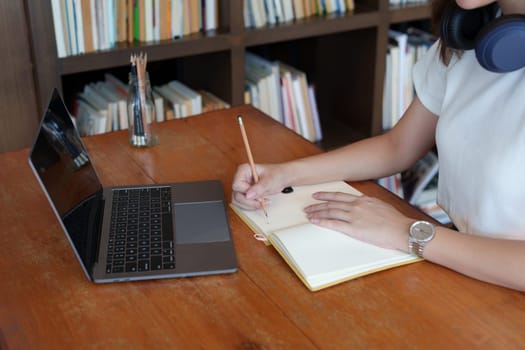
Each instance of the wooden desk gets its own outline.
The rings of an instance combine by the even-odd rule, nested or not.
[[[275,251],[252,238],[252,233],[230,209],[229,218],[239,260],[239,272],[227,275],[102,285],[92,284],[86,279],[61,229],[28,165],[26,151],[0,154],[0,223],[0,349],[243,349],[307,349],[316,348],[339,349],[521,349],[525,348],[525,294],[476,281],[427,262],[418,263],[370,275],[314,293],[308,291]],[[232,109],[160,124],[160,145],[148,150],[131,149],[125,132],[87,138],[85,142],[104,185],[110,185],[197,180],[217,178],[222,181],[227,197],[231,197],[232,176],[238,164],[247,160],[236,118],[242,112],[255,158],[258,162],[282,161],[321,152],[316,147],[249,106]],[[387,199],[411,216],[422,216],[419,212],[371,182],[353,184],[365,193]]]

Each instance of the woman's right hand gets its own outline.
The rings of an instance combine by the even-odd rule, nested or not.
[[[280,192],[285,187],[289,185],[286,182],[284,170],[282,164],[256,164],[255,167],[260,181],[256,184],[254,183],[252,171],[249,164],[245,163],[238,167],[233,179],[232,190],[232,202],[236,205],[244,209],[253,210],[261,208],[261,203],[260,199],[268,195]],[[270,204],[268,200],[265,200],[266,204]]]

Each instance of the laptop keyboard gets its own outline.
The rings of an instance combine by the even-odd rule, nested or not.
[[[171,269],[175,269],[175,262],[173,236],[173,229],[171,209],[171,192],[170,187],[148,187],[146,188],[118,189],[113,190],[112,212],[106,268],[106,273],[117,273]]]

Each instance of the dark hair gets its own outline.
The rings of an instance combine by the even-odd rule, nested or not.
[[[441,20],[443,14],[446,7],[455,5],[455,0],[432,0],[431,7],[431,24],[435,35],[439,37],[440,36]],[[442,62],[447,66],[451,59],[454,55],[462,56],[461,55],[463,51],[449,48],[440,40],[439,46],[440,54],[440,58]]]

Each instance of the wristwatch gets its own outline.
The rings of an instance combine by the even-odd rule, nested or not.
[[[435,227],[432,223],[425,221],[417,221],[410,225],[409,232],[409,239],[408,244],[409,252],[423,258],[423,252],[426,245],[429,242],[434,238],[435,234]]]

